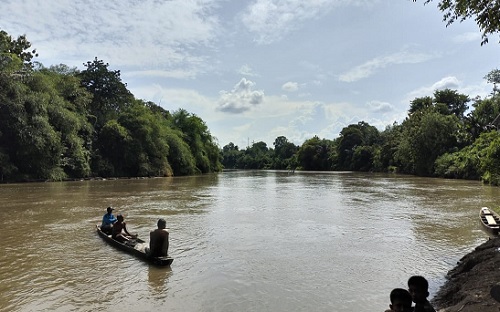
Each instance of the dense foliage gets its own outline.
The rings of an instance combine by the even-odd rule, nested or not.
[[[497,130],[500,124],[500,95],[496,86],[500,81],[500,70],[494,69],[484,77],[493,86],[492,94],[484,98],[471,98],[454,90],[437,90],[431,95],[415,99],[409,103],[408,115],[401,124],[395,123],[381,131],[363,121],[344,127],[337,138],[327,139],[316,136],[306,140],[299,147],[283,136],[277,137],[270,148],[264,141],[256,142],[242,150],[231,142],[220,149],[203,120],[183,109],[168,111],[158,105],[135,98],[121,79],[119,71],[109,69],[109,65],[96,58],[84,64],[85,69],[81,70],[63,65],[46,67],[33,61],[36,53],[23,35],[15,39],[0,30],[0,181],[49,180],[95,177],[132,177],[186,175],[219,171],[223,168],[297,170],[343,170],[393,172],[450,178],[479,179],[494,185],[500,185],[500,135]]]
[[[31,45],[24,35],[14,39],[5,32],[0,30],[0,181],[45,180],[60,180],[69,178],[104,177],[133,177],[183,175],[221,171],[219,148],[202,119],[181,109],[172,113],[153,103],[136,99],[121,80],[120,72],[108,69],[109,65],[96,58],[84,64],[85,70],[80,70],[63,65],[52,66],[48,68],[31,60],[37,56],[35,50],[30,50]]]
[[[484,77],[494,85],[493,92],[485,99],[477,98],[472,100],[468,96],[449,89],[435,91],[433,95],[415,99],[410,102],[407,118],[400,124],[394,124],[381,131],[365,122],[349,125],[342,129],[338,138],[332,139],[321,139],[316,136],[307,140],[300,146],[296,146],[282,136],[277,138],[273,148],[268,148],[264,142],[258,142],[241,150],[231,142],[222,148],[223,164],[226,168],[259,169],[340,170],[394,172],[409,174],[450,178],[477,179],[496,185],[500,185],[500,135],[497,130],[500,123],[500,97],[496,88],[498,70],[494,70]],[[467,105],[472,101],[471,108]]]

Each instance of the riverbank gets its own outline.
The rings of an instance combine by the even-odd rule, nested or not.
[[[500,283],[500,238],[495,238],[489,240],[475,248],[473,251],[466,255],[457,263],[456,267],[449,271],[446,277],[447,280],[431,301],[438,312],[496,312],[500,311],[500,304],[493,299],[490,294],[490,289],[495,285]]]

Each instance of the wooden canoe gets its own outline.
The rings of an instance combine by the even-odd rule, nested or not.
[[[500,217],[496,212],[492,210],[487,207],[482,207],[479,214],[480,220],[484,230],[489,234],[493,236],[497,236],[499,234],[500,226]]]
[[[174,259],[170,257],[152,257],[145,252],[146,242],[138,238],[133,241],[134,245],[129,244],[120,242],[112,238],[111,235],[108,235],[101,230],[99,225],[96,225],[96,228],[98,235],[111,245],[121,250],[131,254],[143,260],[155,265],[160,266],[170,266]]]

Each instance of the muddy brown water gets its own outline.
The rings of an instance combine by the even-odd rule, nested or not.
[[[388,294],[393,287],[404,287],[409,275],[422,274],[430,280],[431,296],[444,281],[444,276],[461,257],[488,238],[479,225],[477,215],[481,206],[497,206],[500,188],[487,186],[475,181],[447,180],[383,174],[258,171],[230,171],[217,174],[200,176],[135,180],[86,181],[53,183],[0,184],[0,224],[2,232],[0,263],[0,311],[184,311],[383,311],[389,304]],[[94,231],[109,204],[124,215],[130,231],[146,239],[160,216],[165,218],[171,233],[170,254],[175,259],[170,269],[153,267],[106,244]]]

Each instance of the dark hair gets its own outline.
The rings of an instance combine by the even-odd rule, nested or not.
[[[160,218],[157,223],[158,228],[163,229],[167,228],[166,227],[166,220],[162,218]]]
[[[422,290],[424,291],[428,291],[428,286],[429,288],[428,281],[422,276],[411,276],[408,281],[408,287],[412,286],[416,286],[417,288]]]
[[[115,217],[118,219],[122,219],[123,221],[124,218],[122,214],[119,214]]]
[[[398,299],[406,303],[410,306],[411,306],[412,302],[412,297],[408,290],[400,288],[396,288],[392,290],[390,294],[390,299],[391,303],[395,303],[393,302]]]

